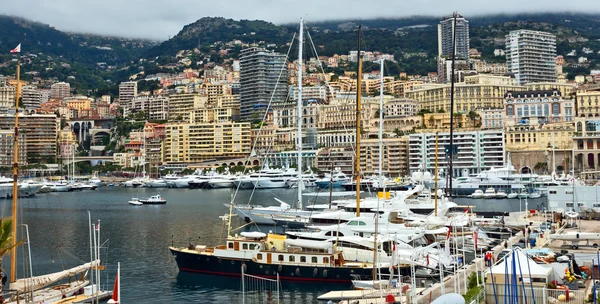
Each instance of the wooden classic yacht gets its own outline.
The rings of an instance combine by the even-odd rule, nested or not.
[[[211,247],[190,245],[183,248],[169,247],[170,251],[174,256],[180,271],[233,276],[241,276],[242,270],[246,274],[270,278],[277,278],[290,281],[313,281],[337,283],[351,282],[353,274],[365,278],[372,278],[373,268],[373,263],[351,262],[345,261],[341,252],[331,243],[323,242],[322,248],[305,248],[286,245],[286,235],[266,234],[259,232],[244,232],[240,235],[228,238],[225,245]],[[385,274],[389,273],[389,264],[383,265],[379,263],[379,273]]]

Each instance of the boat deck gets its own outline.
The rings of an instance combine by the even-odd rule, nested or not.
[[[331,291],[319,296],[318,300],[324,301],[333,300],[356,300],[359,302],[351,302],[354,303],[385,303],[385,295],[392,294],[398,298],[401,293],[401,288],[394,288],[387,290],[368,289],[362,290],[349,290]],[[416,292],[417,294],[426,289],[424,288],[416,288]],[[401,297],[405,300],[405,296]]]
[[[65,304],[86,303],[90,303],[97,298],[100,300],[103,300],[111,297],[112,295],[112,291],[101,291],[100,293],[92,295],[86,295],[82,294],[65,298],[59,301],[54,303],[61,304]]]

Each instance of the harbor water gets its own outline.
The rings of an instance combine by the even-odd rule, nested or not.
[[[39,194],[35,197],[19,199],[19,224],[25,224],[29,226],[34,276],[62,270],[90,260],[88,212],[91,212],[92,221],[101,220],[101,239],[105,242],[102,251],[102,261],[108,266],[102,273],[102,287],[111,290],[116,273],[117,262],[121,262],[121,291],[123,301],[127,303],[229,303],[240,302],[241,282],[240,278],[197,274],[180,273],[168,249],[172,242],[176,245],[199,244],[216,245],[222,243],[227,228],[220,216],[228,214],[229,210],[224,204],[229,203],[234,193],[234,189],[130,189],[115,187],[103,187],[93,191]],[[334,289],[347,289],[352,286],[324,284],[282,282],[283,303],[316,303],[318,295]],[[265,206],[279,204],[273,197],[292,203],[296,201],[296,189],[278,189],[274,190],[239,190],[234,202],[258,204]],[[507,212],[525,210],[525,200],[474,199],[458,198],[456,204],[474,206],[474,211],[488,211]],[[148,197],[159,193],[167,200],[167,205],[130,206],[127,201],[133,197]],[[25,246],[20,246],[18,254],[18,276],[23,277],[27,268]],[[528,208],[542,210],[545,204],[545,199],[528,200]],[[4,200],[0,211],[3,218],[11,215],[11,200]],[[8,256],[4,262],[4,269],[9,272]],[[257,227],[266,232],[276,227]],[[232,222],[239,225],[244,223],[236,219]],[[305,197],[305,204],[313,198]]]

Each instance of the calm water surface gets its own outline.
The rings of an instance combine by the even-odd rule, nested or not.
[[[229,202],[234,191],[229,189],[127,189],[115,187],[104,187],[95,191],[39,194],[36,198],[19,199],[19,223],[29,224],[33,263],[33,270],[36,275],[62,270],[90,260],[89,251],[88,213],[90,210],[93,221],[101,220],[101,238],[105,242],[101,257],[108,267],[102,274],[102,285],[112,289],[118,261],[121,263],[122,300],[127,303],[221,303],[240,302],[241,282],[239,278],[212,276],[197,274],[179,273],[168,248],[172,241],[177,245],[184,245],[188,243],[216,245],[221,243],[226,229],[223,221],[217,217],[228,213],[228,209],[223,204]],[[283,303],[315,303],[317,296],[330,290],[350,288],[346,285],[283,283]],[[278,205],[273,196],[292,203],[296,196],[296,191],[288,189],[271,190],[240,190],[235,202],[246,203],[251,199],[253,204]],[[519,211],[519,200],[482,200],[460,199],[456,203],[477,206],[476,211]],[[165,205],[135,207],[126,203],[132,197],[147,197],[159,193],[169,202]],[[18,272],[20,277],[24,274],[26,254],[19,252]],[[3,200],[0,212],[2,216],[10,216],[10,200]],[[529,202],[529,209],[535,208],[540,202]],[[9,262],[8,256],[4,261],[5,269]],[[261,227],[264,231],[273,227]]]

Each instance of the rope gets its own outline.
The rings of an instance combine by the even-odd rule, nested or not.
[[[520,262],[520,258],[518,254],[517,256],[517,260],[519,264],[519,270],[521,278],[521,285],[523,290],[523,294],[524,302],[526,304],[528,303],[527,298],[527,296],[524,282],[523,281],[523,275]],[[530,276],[530,282],[531,280],[531,274]],[[533,298],[533,293],[532,296]]]

